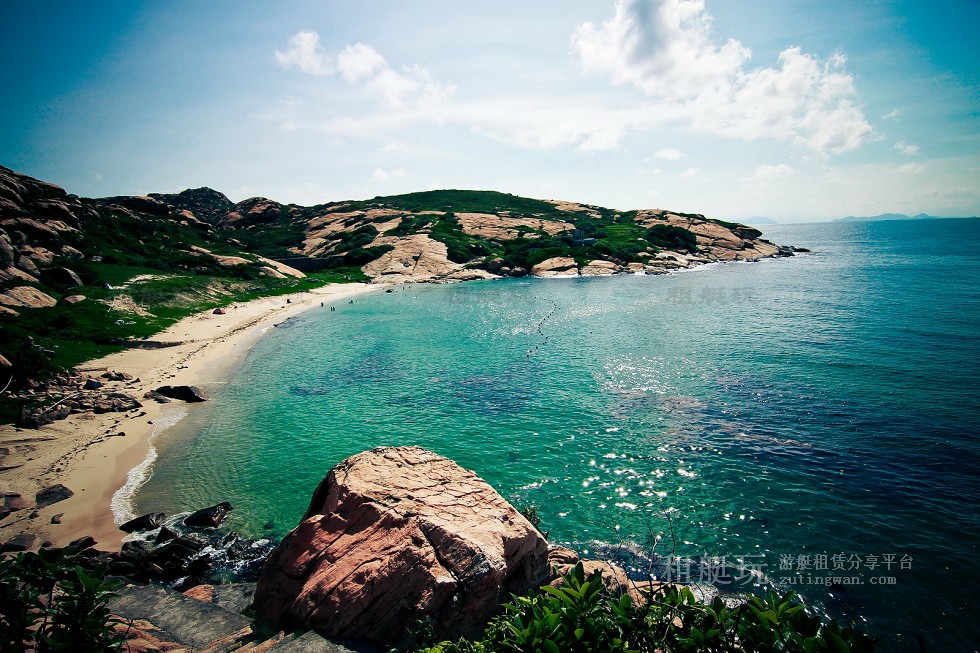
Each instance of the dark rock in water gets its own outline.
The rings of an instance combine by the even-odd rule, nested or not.
[[[225,501],[210,507],[199,510],[191,514],[183,520],[183,524],[189,527],[202,528],[216,528],[233,508],[229,502]]]
[[[159,544],[175,539],[180,535],[170,528],[166,526],[162,526],[159,532],[155,538],[155,543]]]
[[[42,508],[67,499],[74,495],[74,492],[62,484],[55,484],[38,491],[36,495],[37,508]]]
[[[149,391],[144,394],[144,398],[153,400],[158,403],[163,404],[170,403],[170,399],[156,391]]]
[[[129,561],[138,566],[147,564],[150,560],[151,555],[150,546],[145,541],[130,541],[124,542],[118,555],[117,559]]]
[[[161,512],[156,513],[149,513],[130,520],[119,526],[120,530],[128,533],[148,531],[159,528],[165,518],[165,514]]]
[[[202,402],[211,399],[204,390],[196,386],[180,385],[182,386],[162,386],[156,389],[156,392],[166,397],[181,400],[187,402]]]
[[[272,521],[267,521],[263,526],[264,531],[265,530],[273,530],[275,527],[275,523]]]
[[[92,536],[84,536],[70,542],[65,548],[65,549],[76,553],[81,552],[94,546],[97,542]]]
[[[151,558],[154,562],[163,566],[167,563],[171,563],[175,562],[179,563],[184,562],[198,553],[205,545],[201,542],[192,538],[184,536],[180,536],[154,549],[151,553]]]
[[[0,547],[0,552],[4,553],[11,552],[16,552],[27,551],[33,546],[36,539],[35,535],[27,533],[23,533],[10,539]]]

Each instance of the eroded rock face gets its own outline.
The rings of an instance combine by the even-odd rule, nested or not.
[[[446,245],[433,239],[426,234],[417,234],[401,237],[391,236],[380,236],[371,243],[372,246],[389,245],[393,248],[374,261],[362,266],[363,273],[374,278],[374,282],[393,283],[425,282],[455,280],[468,280],[493,278],[493,275],[483,270],[466,268],[449,260]]]
[[[0,304],[14,307],[25,308],[43,308],[57,305],[57,300],[35,288],[27,286],[19,286],[7,290],[0,295]]]
[[[574,230],[574,225],[570,223],[534,218],[517,218],[493,214],[471,213],[457,213],[456,217],[463,230],[466,234],[494,240],[513,240],[521,236],[522,231],[540,230],[549,235],[554,235],[567,231]],[[537,237],[535,233],[531,233],[531,237]]]
[[[306,516],[265,562],[254,600],[259,621],[281,627],[313,628],[325,636],[368,639],[383,644],[398,643],[415,620],[428,616],[441,636],[473,635],[510,595],[544,583],[549,575],[546,541],[536,529],[482,479],[448,459],[418,447],[377,448],[349,458],[332,469],[316,491]]]
[[[554,257],[546,260],[532,267],[531,274],[537,277],[566,276],[579,274],[577,264],[574,259],[567,257]]]

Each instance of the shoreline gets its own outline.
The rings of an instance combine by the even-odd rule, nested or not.
[[[223,316],[206,311],[185,318],[153,337],[157,341],[179,344],[157,349],[128,349],[80,365],[75,370],[96,377],[106,371],[125,372],[134,377],[132,381],[106,382],[105,387],[134,396],[144,405],[138,411],[126,413],[80,413],[35,430],[0,424],[0,448],[8,450],[0,472],[0,493],[18,493],[28,507],[14,512],[0,522],[0,543],[22,534],[36,535],[35,547],[48,540],[55,546],[64,546],[76,538],[91,535],[102,550],[119,550],[126,534],[118,528],[112,507],[113,497],[129,480],[130,471],[144,463],[150,453],[152,439],[171,425],[161,404],[142,396],[162,385],[204,385],[222,381],[240,364],[257,340],[276,324],[322,304],[326,309],[332,303],[386,288],[383,284],[352,283],[327,285],[297,294],[262,298],[229,306]],[[36,491],[59,482],[74,492],[72,497],[42,508],[34,508]],[[175,399],[170,409],[185,405]],[[60,514],[60,524],[51,522]]]

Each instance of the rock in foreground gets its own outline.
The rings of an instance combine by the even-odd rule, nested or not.
[[[549,574],[546,541],[535,528],[482,479],[450,460],[418,447],[389,447],[364,452],[339,463],[320,484],[302,521],[269,557],[263,569],[254,598],[259,621],[279,627],[311,628],[329,637],[367,639],[386,644],[400,641],[415,621],[428,616],[440,636],[475,635],[511,593],[519,593],[546,582]]]

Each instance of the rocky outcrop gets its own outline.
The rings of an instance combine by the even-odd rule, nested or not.
[[[567,257],[553,257],[534,265],[531,270],[532,275],[538,277],[569,276],[579,275],[578,266],[574,259]]]
[[[683,228],[695,234],[699,255],[695,263],[722,261],[752,261],[779,255],[779,247],[761,238],[762,232],[754,228],[744,225],[713,221],[699,215],[680,215],[662,210],[639,211],[635,221],[642,226],[649,227],[659,224]]]
[[[0,304],[7,306],[18,308],[42,308],[51,307],[57,305],[57,300],[43,292],[35,288],[28,286],[20,286],[6,290],[0,294]]]
[[[470,269],[449,260],[447,245],[433,239],[426,234],[417,234],[410,236],[379,236],[370,246],[390,246],[392,249],[373,261],[361,267],[364,273],[374,278],[374,282],[399,283],[486,279],[495,276],[483,270]]]
[[[302,523],[287,536],[264,565],[255,596],[256,615],[261,622],[282,627],[311,628],[327,636],[368,639],[380,643],[396,643],[405,636],[405,628],[421,617],[430,619],[440,636],[473,635],[510,594],[524,591],[548,580],[547,544],[539,532],[483,480],[444,457],[418,447],[377,448],[349,458],[332,469],[317,489]]]
[[[512,240],[525,236],[531,238],[538,237],[536,232],[541,231],[548,235],[556,235],[576,228],[571,223],[535,218],[518,218],[494,214],[472,213],[457,213],[456,217],[463,230],[467,234],[493,240]]]
[[[624,270],[623,266],[613,262],[604,260],[593,260],[581,268],[580,273],[583,276],[606,276],[619,273]]]

